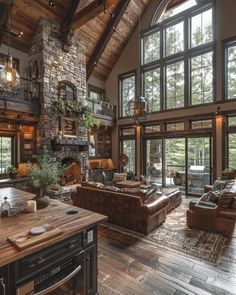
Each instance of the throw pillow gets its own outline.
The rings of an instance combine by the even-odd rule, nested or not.
[[[120,192],[120,189],[116,187],[112,186],[106,186],[103,188],[110,191],[119,192]]]
[[[225,188],[228,183],[228,181],[224,180],[216,180],[213,185],[213,191],[222,190]]]
[[[126,181],[126,178],[127,174],[125,173],[114,173],[113,176],[113,181],[114,183],[124,181]]]

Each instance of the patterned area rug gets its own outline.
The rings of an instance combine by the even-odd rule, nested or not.
[[[159,246],[176,250],[207,261],[218,265],[223,257],[226,260],[232,263],[236,263],[235,253],[229,252],[227,248],[230,240],[221,234],[217,234],[195,229],[189,229],[186,225],[186,212],[190,198],[183,197],[183,201],[181,205],[168,214],[165,223],[153,230],[148,236],[126,229],[122,227],[106,223],[104,225],[112,229],[120,231],[127,234],[153,243]]]

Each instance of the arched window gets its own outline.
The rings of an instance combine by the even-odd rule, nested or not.
[[[151,108],[153,112],[210,103],[214,101],[215,97],[214,80],[214,58],[215,54],[214,49],[214,1],[209,1],[189,0],[183,1],[172,0],[161,2],[166,4],[162,11],[158,7],[152,19],[151,26],[142,35],[142,85],[143,93],[149,100],[151,104]]]
[[[77,99],[77,95],[76,86],[72,83],[69,81],[60,81],[58,84],[58,98],[64,100],[75,100]]]

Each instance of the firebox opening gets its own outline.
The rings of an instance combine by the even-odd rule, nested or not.
[[[65,169],[60,178],[60,185],[63,186],[75,184],[81,182],[81,176],[82,178],[81,171],[81,166],[80,162],[76,161],[72,158],[64,158],[61,162],[61,163],[65,168]]]

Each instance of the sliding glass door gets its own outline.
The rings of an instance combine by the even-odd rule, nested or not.
[[[194,137],[186,136],[186,137],[155,139],[147,139],[145,142],[145,171],[149,181],[161,184],[163,187],[170,186],[176,186],[187,193],[201,195],[206,184],[210,184],[212,167],[211,154],[212,149],[211,146],[211,136],[198,136]]]
[[[162,184],[162,139],[152,139],[146,141],[146,160],[147,158],[146,165],[146,175],[148,179],[150,182],[154,182],[160,184]]]
[[[210,137],[195,137],[193,138],[187,138],[187,154],[188,170],[187,193],[194,194],[203,194],[204,185],[210,184],[211,170],[211,141]]]
[[[186,155],[185,146],[185,138],[168,138],[164,140],[165,162],[165,172],[164,185],[167,186],[175,186],[173,185],[182,186],[184,189],[185,183],[185,172],[186,160],[185,153]]]

